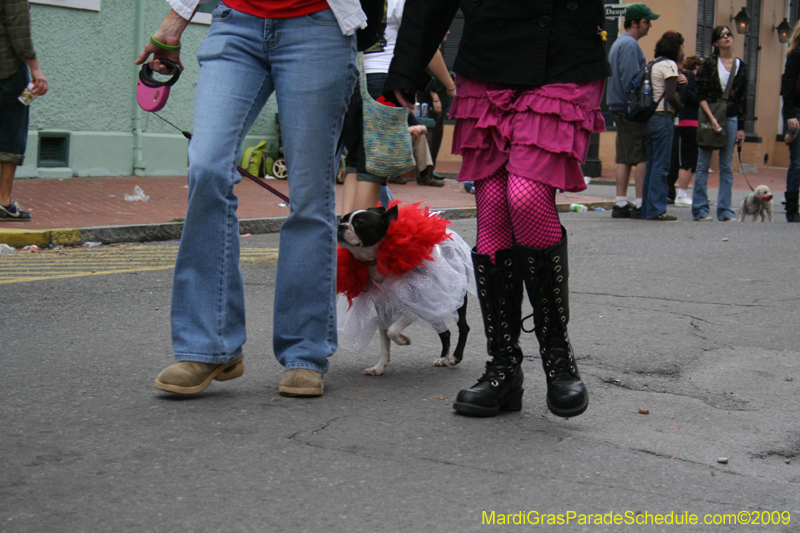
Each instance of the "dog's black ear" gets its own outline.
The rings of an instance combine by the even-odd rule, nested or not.
[[[374,207],[367,209],[368,212],[372,212],[377,214],[381,214],[381,215],[386,211],[385,207],[381,206],[376,206],[378,207]]]
[[[392,221],[397,220],[398,214],[398,207],[396,203],[394,206],[384,212],[381,217],[383,222],[388,226]]]

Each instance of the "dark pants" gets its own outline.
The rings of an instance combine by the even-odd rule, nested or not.
[[[435,127],[426,134],[433,163],[435,167],[443,136],[444,124],[450,104],[450,99],[445,88],[445,90],[437,93],[442,106],[442,112],[438,114],[432,111],[433,107],[432,97],[426,92],[417,92],[417,98],[420,103],[429,103],[429,113],[428,117],[436,121]]]
[[[374,176],[366,171],[366,159],[363,141],[363,111],[362,98],[359,81],[357,82],[345,116],[342,133],[343,144],[347,151],[346,161],[348,173],[356,172],[358,181],[367,181],[385,184],[386,176]],[[384,83],[388,75],[387,73],[367,74],[367,91],[375,100],[382,95]]]
[[[27,142],[29,119],[29,108],[21,103],[18,98],[30,81],[27,63],[23,63],[14,75],[0,81],[0,161],[14,163],[19,165],[23,163]]]
[[[676,190],[675,185],[679,177],[680,164],[679,155],[679,136],[673,134],[673,140],[671,152],[670,169],[667,179],[668,188],[667,190],[669,202],[674,202],[676,195]]]

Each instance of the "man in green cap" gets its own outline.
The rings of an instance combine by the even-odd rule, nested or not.
[[[607,102],[617,128],[616,147],[616,204],[612,211],[612,218],[641,218],[642,191],[647,159],[645,143],[644,125],[627,121],[624,116],[626,102],[624,93],[628,84],[636,72],[646,65],[647,61],[638,41],[649,32],[652,20],[656,19],[661,15],[654,13],[646,4],[632,4],[625,10],[624,31],[616,40],[609,51],[609,60],[612,72],[607,88]],[[632,169],[634,169],[635,191],[635,204],[631,205],[626,198]]]

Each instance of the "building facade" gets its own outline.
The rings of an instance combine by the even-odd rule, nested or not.
[[[137,175],[185,175],[187,141],[175,128],[137,106],[135,91],[139,68],[133,64],[151,32],[157,28],[169,7],[164,0],[31,0],[34,45],[50,85],[48,94],[32,103],[28,149],[24,165],[18,170],[18,177],[51,177]],[[734,52],[749,65],[750,79],[746,141],[742,153],[743,163],[760,166],[788,166],[788,150],[782,141],[784,123],[781,118],[780,79],[788,46],[780,42],[776,28],[785,20],[794,27],[800,15],[800,0],[647,0],[647,4],[662,17],[655,21],[649,35],[639,41],[648,59],[652,59],[656,42],[666,30],[679,31],[685,38],[685,53],[706,56],[711,52],[710,32],[719,23],[735,27],[733,19],[744,8],[751,20],[747,34],[735,34]],[[211,10],[218,0],[211,0],[184,33],[182,55],[186,70],[172,89],[169,104],[158,114],[182,130],[192,130],[193,101],[198,68],[194,55],[208,31]],[[245,140],[245,148],[266,139],[273,151],[277,148],[277,108],[272,98]],[[607,116],[608,131],[600,134],[596,157],[603,169],[614,168],[616,131]],[[460,12],[443,47],[445,61],[452,67],[464,24]],[[449,154],[452,125],[448,125],[438,161],[449,170],[458,168],[459,158]],[[607,20],[609,38],[606,44],[609,48],[621,30],[621,19]]]
[[[136,102],[136,86],[139,69],[134,63],[150,35],[160,24],[170,7],[164,0],[31,0],[32,34],[40,65],[49,83],[48,94],[32,102],[28,146],[24,164],[17,172],[18,177],[65,178],[76,176],[154,175],[184,175],[187,170],[187,141],[179,131],[152,114],[143,111]],[[210,22],[209,3],[188,27],[183,37],[182,60],[186,69],[180,79],[172,88],[168,103],[158,114],[182,130],[192,131],[193,104],[198,68],[195,56],[200,43],[207,34]],[[264,109],[245,142],[245,148],[265,138],[276,149],[276,106],[273,99]]]
[[[648,59],[653,60],[655,44],[665,31],[679,31],[685,39],[686,56],[694,54],[706,57],[711,54],[711,30],[718,25],[728,25],[734,33],[734,54],[748,64],[749,72],[748,105],[746,127],[746,139],[742,151],[743,164],[762,166],[788,166],[789,152],[783,141],[784,126],[781,114],[780,82],[788,46],[779,41],[778,26],[785,20],[793,27],[797,22],[800,9],[800,0],[651,0],[644,2],[662,16],[654,22],[648,35],[639,41]],[[601,134],[599,156],[604,168],[614,167],[615,149],[615,134],[612,121],[607,120],[609,131]],[[734,19],[744,9],[750,20],[748,30],[743,34],[738,33]],[[607,43],[608,48],[622,27],[620,21],[608,21],[609,39]]]
[[[648,36],[639,41],[648,59],[653,60],[655,44],[665,31],[679,31],[685,37],[685,52],[687,56],[695,54],[705,57],[711,54],[710,34],[715,25],[728,25],[735,32],[733,19],[744,8],[751,20],[747,34],[735,34],[734,53],[748,64],[750,78],[746,140],[742,152],[742,159],[745,164],[760,166],[788,166],[788,148],[782,143],[784,126],[781,116],[780,80],[785,60],[787,45],[779,41],[777,28],[786,18],[791,27],[796,24],[800,15],[800,0],[643,0],[653,11],[661,15],[653,24]],[[599,148],[595,148],[601,168],[608,170],[614,169],[616,132],[610,116],[605,113],[608,131],[599,135]],[[450,34],[442,48],[447,64],[452,67],[463,28],[463,17],[459,14],[450,29]],[[622,29],[622,19],[608,19],[606,29],[609,35],[605,46],[609,49]],[[458,157],[450,155],[448,141],[451,135],[446,134],[439,161],[451,168],[456,168]],[[604,0],[608,5],[627,6],[611,0]],[[716,167],[716,153],[712,165]]]

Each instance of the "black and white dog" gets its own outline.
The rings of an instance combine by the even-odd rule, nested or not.
[[[360,276],[358,283],[352,281],[350,286],[363,284],[360,294],[352,299],[348,294],[349,305],[345,308],[341,300],[339,307],[339,344],[355,352],[368,343],[377,327],[381,341],[381,355],[377,364],[362,371],[368,375],[382,375],[390,360],[390,340],[402,346],[411,343],[402,331],[413,322],[426,322],[438,332],[442,347],[440,357],[433,362],[435,366],[457,365],[462,359],[469,329],[466,319],[467,292],[475,293],[470,251],[464,240],[450,230],[444,230],[448,222],[415,205],[399,208],[396,204],[387,210],[381,207],[355,211],[343,216],[338,227],[338,241],[340,248],[349,251],[352,256],[339,254],[339,293],[346,293],[343,282],[355,269]],[[435,224],[442,242],[428,247],[428,253],[413,249],[414,237],[425,234],[424,225]],[[456,325],[459,335],[455,349],[450,356],[451,334],[447,322]],[[416,255],[428,257],[416,262],[412,269],[408,259]],[[364,342],[348,342],[348,338],[360,336]],[[398,268],[398,262],[407,266]]]

